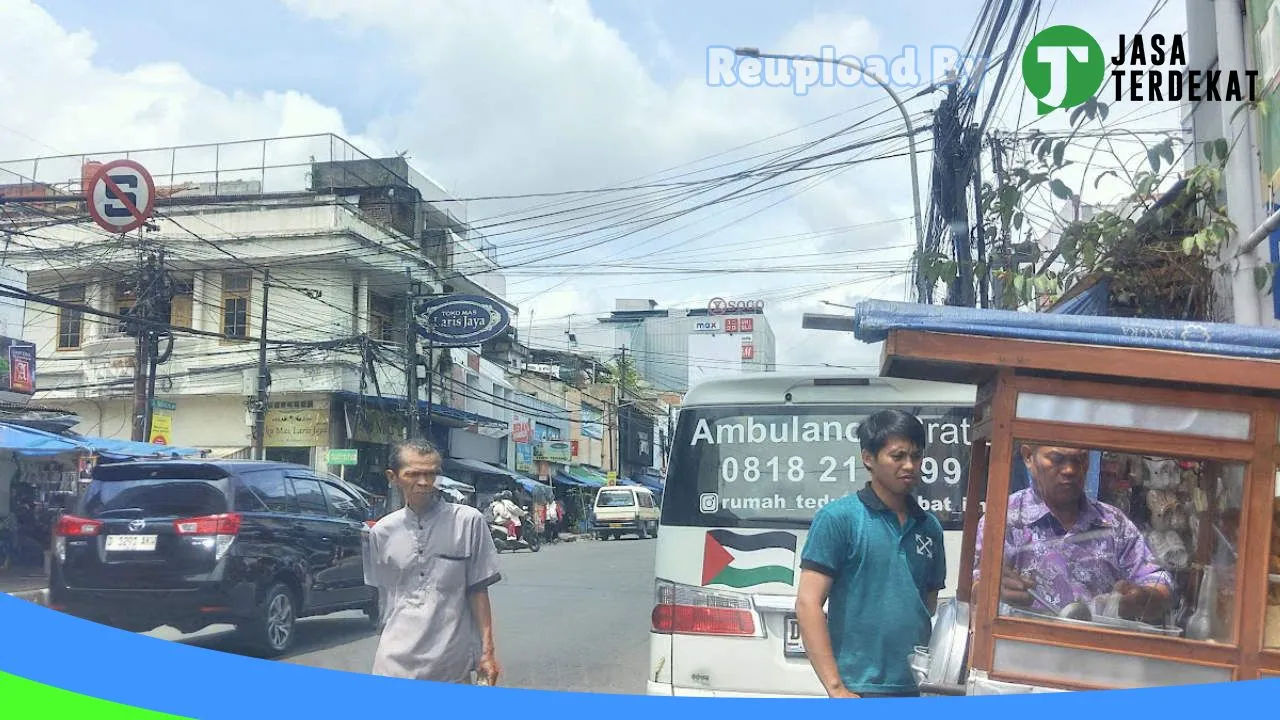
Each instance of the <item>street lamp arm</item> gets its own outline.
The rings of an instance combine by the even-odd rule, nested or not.
[[[851,68],[875,82],[888,93],[900,112],[906,127],[909,150],[909,158],[912,188],[912,195],[917,245],[917,257],[914,263],[916,274],[918,302],[925,302],[927,290],[919,269],[919,264],[925,252],[925,240],[920,197],[915,130],[908,111],[900,97],[885,80],[853,60],[842,58],[838,59],[809,56],[762,53],[757,48],[745,47],[734,50],[736,54],[743,57],[836,64]]]

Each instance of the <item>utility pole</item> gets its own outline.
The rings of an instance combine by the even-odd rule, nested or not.
[[[1008,242],[1007,231],[1003,226],[996,230],[1000,234],[1000,238],[992,238],[992,250],[990,254],[989,271],[992,278],[992,292],[993,304],[996,309],[1005,309],[1005,284],[1000,279],[998,273],[1004,270],[1008,254]],[[1003,165],[1004,152],[1000,139],[993,134],[988,138],[991,147],[993,171],[995,178],[995,185],[997,189],[1003,186],[1005,182],[1005,175]]]
[[[130,318],[122,321],[126,332],[135,337],[135,357],[133,417],[131,439],[137,442],[149,442],[157,365],[161,361],[159,357],[157,324],[169,322],[160,311],[167,307],[169,287],[163,265],[163,252],[158,250],[153,252],[140,243],[139,267],[135,283],[135,302]]]
[[[406,318],[405,331],[404,359],[406,371],[406,409],[405,413],[406,431],[406,438],[411,440],[419,438],[422,432],[419,420],[418,399],[418,368],[419,364],[416,310],[417,294],[411,271],[406,268],[406,275],[409,281],[406,292],[405,309]]]
[[[621,349],[621,354],[619,362],[619,375],[617,409],[618,422],[617,431],[611,439],[613,444],[614,468],[621,477],[621,463],[622,418],[622,414],[625,406],[627,378],[629,368],[627,364],[627,349],[624,343]]]
[[[255,421],[253,433],[254,456],[260,460],[265,460],[265,422],[267,413],[269,377],[267,362],[267,329],[270,280],[270,268],[264,268],[263,277],[262,306],[259,333],[257,394],[254,406]]]
[[[985,228],[985,222],[982,201],[981,162],[981,153],[977,151],[974,155],[973,182],[973,192],[975,212],[975,239],[977,264],[981,266],[981,271],[978,275],[979,297],[980,308],[987,309],[990,305],[989,285],[991,269],[988,261]]]

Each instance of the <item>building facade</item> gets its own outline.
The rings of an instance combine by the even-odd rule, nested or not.
[[[772,372],[776,370],[776,341],[762,301],[714,301],[705,307],[660,309],[656,301],[620,299],[610,315],[563,328],[541,328],[532,333],[531,344],[537,348],[550,348],[590,355],[604,362],[614,362],[625,356],[636,369],[648,388],[655,391],[685,393],[692,386],[709,379],[746,372]]]
[[[263,438],[266,459],[295,462],[347,477],[377,492],[384,490],[389,444],[405,435],[408,416],[406,365],[411,298],[450,293],[482,294],[501,301],[505,286],[490,244],[465,224],[465,208],[399,158],[372,159],[334,135],[261,141],[251,149],[235,143],[129,154],[151,168],[157,184],[157,209],[149,227],[129,236],[112,235],[85,219],[85,203],[74,195],[100,158],[92,155],[0,163],[0,181],[26,184],[21,203],[9,204],[6,229],[38,235],[41,242],[12,248],[8,262],[26,272],[29,291],[64,305],[29,302],[22,334],[36,344],[40,366],[36,400],[78,414],[82,432],[127,440],[134,425],[135,338],[125,320],[138,301],[140,256],[157,259],[171,290],[168,315],[173,346],[162,340],[149,441],[208,449],[213,456],[247,457],[252,444],[259,376],[259,339],[267,338],[268,399]],[[505,465],[513,386],[504,378],[512,344],[502,338],[484,347],[441,349],[422,359],[417,406],[422,428],[447,454]],[[237,154],[274,160],[249,170],[235,163]],[[222,158],[196,169],[182,168],[180,157]]]

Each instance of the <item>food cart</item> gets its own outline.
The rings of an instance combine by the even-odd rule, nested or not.
[[[931,645],[912,659],[925,692],[974,695],[1149,687],[1280,677],[1280,331],[1221,324],[1008,312],[869,301],[857,306],[854,335],[867,342],[884,342],[881,375],[969,384],[978,387],[960,556],[946,558],[960,567],[956,597],[938,610]],[[1066,597],[1046,583],[1031,605],[1012,603],[1001,592],[1001,573],[1024,562],[1018,543],[1057,521],[1028,505],[1028,492],[1047,497],[1060,489],[1031,476],[1055,478],[1036,463],[1061,463],[1075,456],[1084,495],[1107,511],[1087,516],[1045,541],[1079,554],[1088,537],[1094,549],[1064,565],[1078,583],[1131,572],[1140,549],[1159,566],[1142,570],[1146,579],[1162,578],[1170,590],[1167,606],[1151,601],[1136,616],[1118,611],[1111,586],[1091,597]],[[1125,536],[1126,518],[1141,536]],[[1049,452],[1055,448],[1077,449],[1078,455]]]

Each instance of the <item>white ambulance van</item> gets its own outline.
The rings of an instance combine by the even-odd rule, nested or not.
[[[942,597],[954,595],[976,390],[973,386],[850,375],[788,375],[761,373],[708,381],[690,390],[678,414],[663,496],[655,569],[655,604],[652,612],[647,692],[653,695],[710,696],[826,696],[804,653],[794,612],[801,553],[812,517],[820,506],[863,488],[869,479],[860,457],[857,429],[862,419],[882,408],[899,408],[918,415],[929,433],[917,499],[943,522],[948,578]]]

